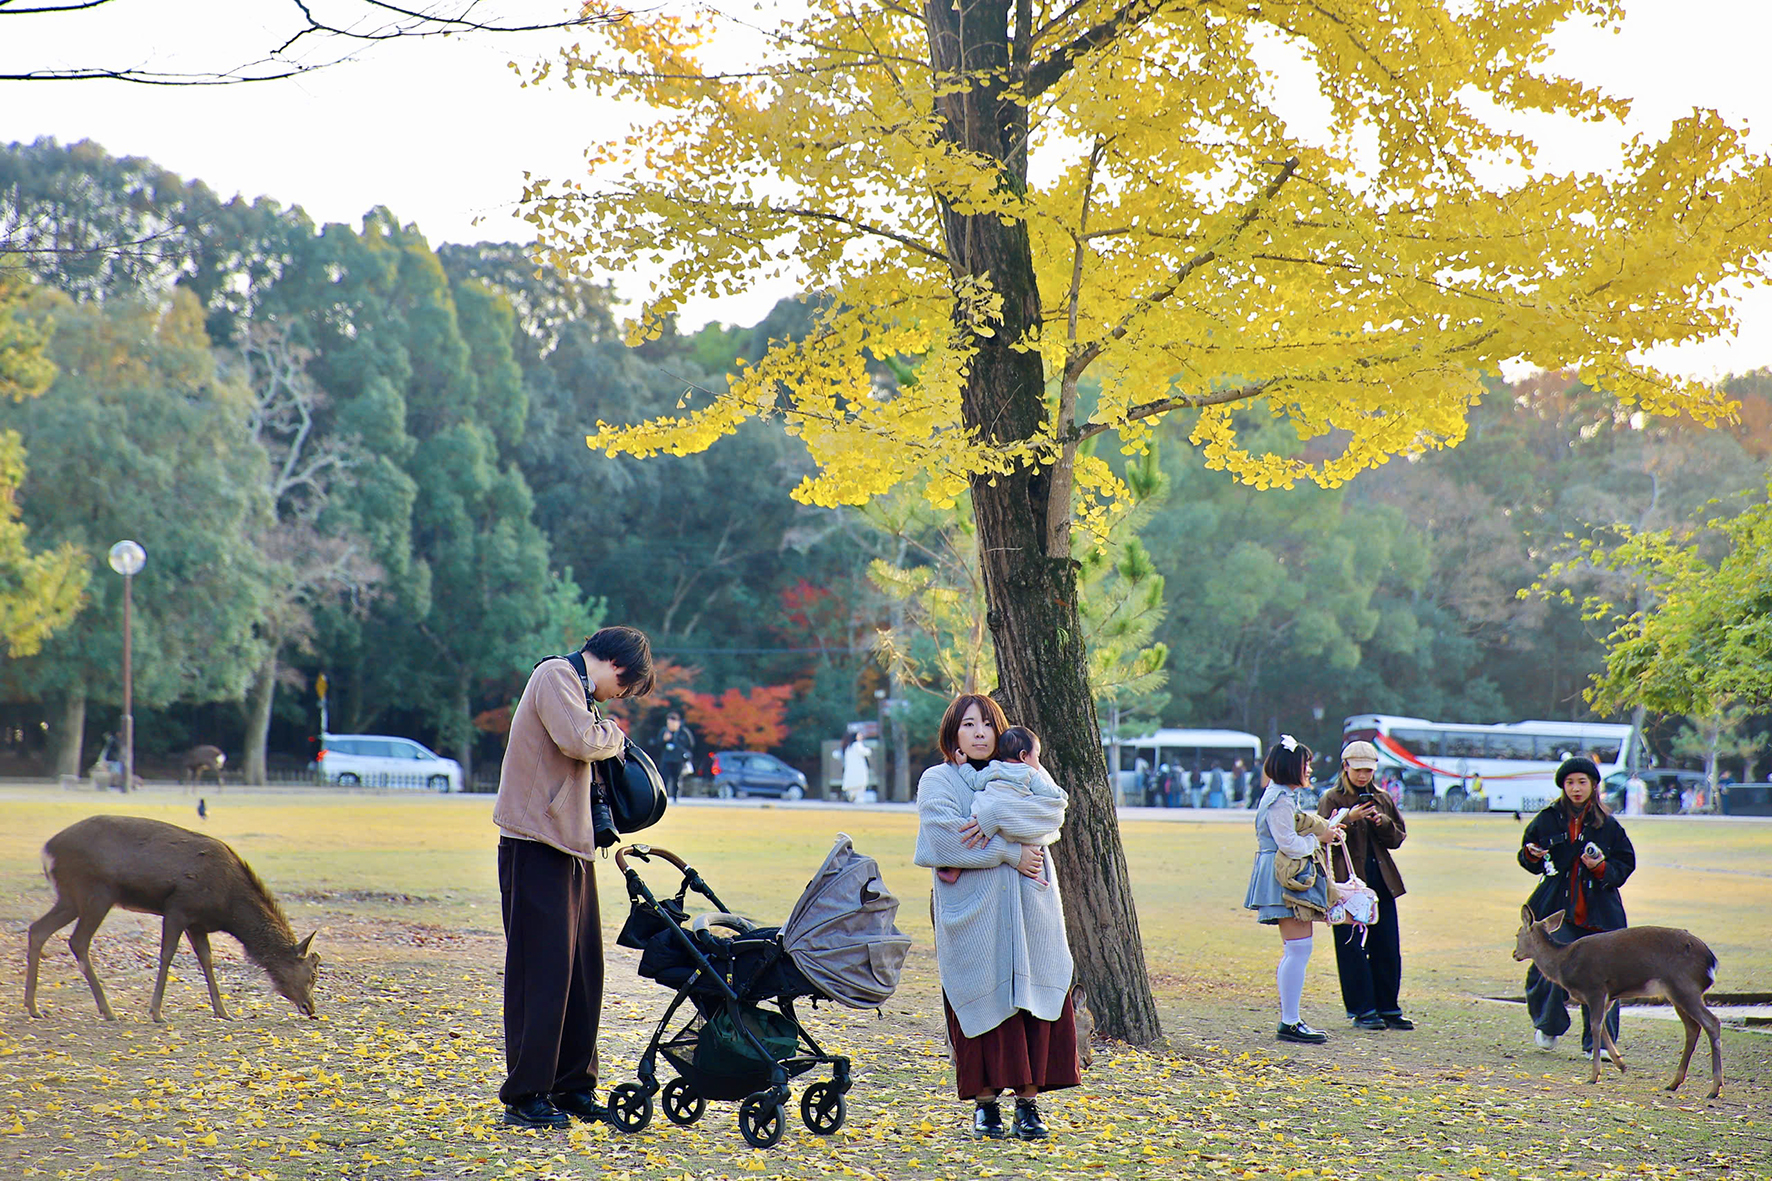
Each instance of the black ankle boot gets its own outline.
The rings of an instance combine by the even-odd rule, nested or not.
[[[1015,1103],[1012,1125],[1014,1135],[1020,1140],[1038,1140],[1047,1138],[1050,1133],[1037,1108],[1036,1100],[1032,1098],[1018,1098]]]
[[[975,1138],[1002,1139],[1006,1134],[1001,1115],[1000,1103],[993,1101],[977,1104],[974,1115],[973,1132]]]

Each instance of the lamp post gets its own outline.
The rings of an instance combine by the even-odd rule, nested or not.
[[[132,579],[145,565],[145,551],[137,542],[126,539],[115,544],[108,553],[109,566],[124,577],[123,612],[122,705],[124,764],[124,791],[133,790],[133,763],[132,667],[131,663]]]

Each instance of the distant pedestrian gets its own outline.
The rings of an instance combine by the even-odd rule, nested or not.
[[[670,797],[674,801],[679,798],[680,777],[693,773],[694,734],[683,724],[682,716],[675,710],[670,710],[655,745],[659,753],[658,768]]]
[[[197,814],[200,819],[206,819],[207,813],[205,799],[200,798],[197,807]]]
[[[846,802],[855,803],[860,801],[871,783],[871,753],[858,731],[843,752],[842,792]]]

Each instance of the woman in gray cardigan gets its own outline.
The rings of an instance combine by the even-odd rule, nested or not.
[[[1012,1131],[1020,1139],[1041,1139],[1049,1135],[1034,1099],[1040,1092],[1078,1085],[1077,1036],[1069,992],[1073,970],[1056,879],[1048,864],[1045,845],[1054,835],[1019,833],[1007,824],[987,832],[973,816],[974,793],[988,781],[984,773],[1008,724],[999,706],[986,694],[962,694],[951,703],[942,721],[938,743],[946,761],[924,772],[918,790],[919,830],[915,863],[934,869],[960,870],[952,882],[932,873],[935,939],[947,1026],[954,1054],[958,1095],[975,1102],[974,1135],[998,1139],[1006,1134],[997,1097],[1005,1089],[1017,1096]]]

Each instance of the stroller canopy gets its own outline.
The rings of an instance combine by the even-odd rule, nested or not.
[[[820,990],[838,1002],[853,1008],[877,1007],[895,992],[911,940],[895,928],[899,900],[884,887],[876,861],[855,851],[849,836],[842,833],[779,932],[782,944],[802,973]]]

